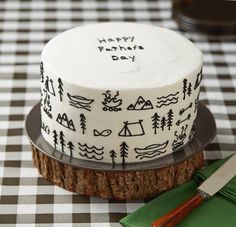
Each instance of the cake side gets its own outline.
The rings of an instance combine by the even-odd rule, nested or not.
[[[201,68],[198,73],[190,76],[174,86],[168,86],[157,89],[147,89],[127,91],[111,90],[97,90],[85,88],[66,83],[59,78],[46,76],[42,89],[43,93],[42,98],[42,133],[45,139],[57,149],[74,157],[106,162],[123,163],[144,161],[163,156],[175,151],[188,142],[191,132],[193,123],[197,115],[199,86],[194,89],[195,83],[200,74]],[[55,87],[55,96],[50,93],[50,86]],[[45,87],[47,83],[52,84]],[[45,70],[49,76],[51,74]]]
[[[163,79],[167,75],[159,74],[163,71],[156,67],[151,78],[160,77],[162,81],[158,86],[155,78],[153,82],[155,84],[150,86],[144,83],[143,88],[137,88],[136,85],[140,86],[144,77],[132,71],[126,75],[133,74],[133,82],[138,81],[137,85],[128,84],[121,87],[123,76],[119,77],[120,72],[117,73],[118,80],[114,79],[113,86],[108,88],[109,83],[104,82],[104,88],[91,86],[91,87],[84,86],[83,81],[74,83],[68,78],[68,74],[59,73],[55,73],[54,66],[45,56],[46,51],[42,54],[41,73],[41,101],[42,133],[45,139],[58,150],[76,158],[115,164],[122,164],[146,161],[164,156],[177,150],[187,143],[193,132],[193,124],[197,114],[200,84],[202,77],[202,59],[198,57],[199,51],[190,45],[188,52],[192,52],[196,51],[196,63],[189,65],[188,74],[184,70],[182,75],[173,73],[172,83]],[[144,55],[137,54],[136,60],[150,57],[149,51],[143,50]],[[101,83],[100,79],[104,79],[104,77],[99,78],[95,72],[92,76],[93,80],[93,85],[97,80]],[[175,57],[182,58],[179,62],[184,62],[184,57],[179,56],[175,53]],[[168,65],[164,64],[163,67],[171,67],[173,60],[171,60]],[[183,47],[182,42],[185,43],[185,39],[180,42],[179,48]],[[138,37],[142,30],[134,36]],[[132,54],[136,55],[136,51],[133,50]],[[126,71],[127,64],[123,64]],[[128,80],[124,80],[123,84],[128,82]],[[185,56],[186,62],[189,56]],[[93,65],[87,64],[87,68]],[[151,72],[148,68],[147,74]],[[68,60],[64,58],[65,63]]]

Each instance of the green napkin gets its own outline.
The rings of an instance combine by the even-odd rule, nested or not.
[[[214,163],[206,168],[200,171],[195,174],[194,179],[184,184],[161,195],[154,199],[131,214],[120,220],[120,223],[127,227],[150,227],[151,223],[158,218],[175,208],[180,204],[195,194],[199,183],[204,180],[208,177],[224,163],[228,159],[224,159]],[[181,227],[236,227],[236,175],[229,183],[214,196],[210,199],[202,204],[184,219],[181,223],[176,226]]]

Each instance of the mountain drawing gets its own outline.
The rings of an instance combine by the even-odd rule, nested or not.
[[[67,113],[63,113],[61,116],[60,112],[57,117],[56,121],[63,126],[73,131],[75,131],[74,123],[73,123],[72,119],[69,120],[66,114]]]
[[[127,108],[127,110],[144,110],[153,109],[153,106],[150,100],[147,100],[147,101],[141,96],[139,96],[136,102],[134,103],[136,104],[130,104]]]

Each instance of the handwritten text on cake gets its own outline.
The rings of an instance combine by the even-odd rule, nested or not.
[[[102,53],[107,53],[111,52],[111,59],[114,61],[121,61],[126,60],[134,62],[135,60],[135,55],[131,55],[130,53],[132,53],[135,51],[140,51],[144,50],[144,47],[135,43],[135,37],[133,36],[123,36],[125,37],[107,38],[101,38],[97,39],[98,43],[99,43],[98,48],[99,52]]]

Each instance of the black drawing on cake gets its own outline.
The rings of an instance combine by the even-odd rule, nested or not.
[[[201,68],[201,70],[197,75],[196,82],[195,80],[194,90],[196,90],[199,86],[201,82],[203,77],[202,70]]]
[[[46,76],[45,87],[45,88],[51,95],[55,96],[55,92],[54,88],[53,81],[51,78],[50,80],[48,76]]]
[[[43,62],[41,62],[40,65],[40,73],[41,83],[44,83],[44,71]]]
[[[43,89],[44,96],[43,103],[43,109],[45,113],[46,113],[49,118],[52,118],[52,113],[51,115],[52,107],[50,101],[50,95],[49,95],[47,90],[45,89]]]
[[[194,102],[195,106],[194,113],[198,110],[199,102],[199,97],[200,93],[198,93],[198,95]]]
[[[166,125],[166,121],[165,117],[162,117],[161,122],[161,126],[160,126],[163,132],[163,130],[164,130]]]
[[[40,90],[40,106],[43,106],[43,96],[42,87]]]
[[[189,81],[189,84],[187,79],[184,79],[183,82],[183,100],[185,100],[187,95],[190,96],[191,96],[192,92],[192,85]]]
[[[48,125],[47,125],[43,122],[41,122],[41,128],[48,134],[50,134],[50,130]]]
[[[136,148],[134,149],[136,153],[137,154],[136,159],[140,159],[140,160],[144,159],[148,159],[153,158],[166,152],[165,148],[166,148],[169,142],[168,139],[167,141],[161,144],[152,144],[147,146],[143,148]]]
[[[67,113],[63,113],[62,115],[59,113],[56,120],[57,122],[66,128],[71,129],[69,130],[75,131],[74,123],[73,123],[72,119],[69,120],[66,114]]]
[[[80,127],[82,131],[82,134],[85,134],[86,128],[86,118],[84,114],[80,114]]]
[[[67,146],[70,152],[70,156],[73,157],[74,144],[70,141],[67,143]]]
[[[193,104],[192,101],[186,108],[182,108],[179,112],[180,117],[182,115],[183,115],[184,112],[191,108],[192,108]]]
[[[91,111],[91,105],[94,101],[94,99],[84,98],[86,97],[75,95],[70,95],[68,92],[67,94],[68,98],[70,99],[69,103],[70,105],[75,107],[76,108],[87,110],[87,111]]]
[[[61,141],[59,141],[61,146],[61,150],[64,154],[64,150],[65,144],[64,135],[63,131],[60,131],[59,135],[59,139]]]
[[[78,143],[79,145],[79,150],[82,152],[79,152],[80,156],[82,157],[86,157],[88,159],[94,159],[98,161],[101,161],[103,158],[104,150],[103,152],[104,147],[101,147],[99,148],[95,146],[88,146],[85,142],[84,144]]]
[[[130,104],[127,108],[127,110],[146,110],[153,109],[153,106],[150,100],[147,100],[147,101],[141,96],[139,96],[137,100],[134,104]]]
[[[188,97],[189,96],[192,94],[192,84],[190,82],[187,90]]]
[[[122,137],[126,137],[141,136],[145,135],[144,129],[142,124],[143,120],[138,120],[140,121],[132,122],[125,121],[124,124],[123,128],[121,130],[118,135]]]
[[[174,134],[175,138],[172,144],[172,148],[174,152],[175,151],[177,150],[184,145],[184,140],[186,137],[186,131],[188,127],[188,124],[185,124],[187,125],[181,127],[181,131],[179,135],[177,131],[176,130]]]
[[[173,124],[173,118],[174,114],[173,116],[173,111],[174,110],[170,109],[167,114],[166,125],[169,131],[172,126]]]
[[[176,104],[178,102],[179,96],[178,97],[179,92],[177,92],[173,94],[170,94],[166,96],[157,97],[157,103],[156,107],[159,108],[163,106],[168,106],[172,104]]]
[[[56,131],[57,130],[53,130],[53,138],[54,148],[56,148],[58,144],[58,135]]]
[[[183,82],[183,100],[185,100],[187,91],[187,85],[188,87],[187,83],[188,83],[187,79],[184,79]]]
[[[182,120],[178,120],[176,123],[177,126],[178,124],[178,126],[188,120],[190,120],[191,116],[191,114],[188,114],[187,117]]]
[[[105,129],[101,131],[99,131],[96,129],[93,130],[93,135],[96,136],[100,136],[105,137],[109,136],[112,132],[113,131],[109,129]]]
[[[103,101],[102,100],[103,107],[104,105],[103,110],[106,111],[113,111],[118,112],[116,111],[120,111],[123,109],[120,107],[122,104],[122,99],[120,99],[118,98],[119,94],[119,90],[118,92],[117,90],[115,95],[112,95],[110,90],[108,90],[104,93],[101,94],[105,96],[105,97]]]
[[[152,127],[154,130],[154,134],[157,134],[157,129],[161,128],[160,127],[160,117],[156,112],[152,117],[151,115],[152,123]]]
[[[108,153],[110,153],[111,160],[113,167],[116,163],[115,160],[117,156],[116,152],[113,150],[112,150]]]
[[[64,91],[63,87],[63,83],[61,79],[62,78],[58,78],[58,91],[60,99],[60,103],[62,100],[62,99]]]
[[[126,162],[125,160],[128,156],[128,152],[129,146],[125,143],[127,142],[122,142],[120,145],[120,156],[122,159],[122,165],[125,166]]]

